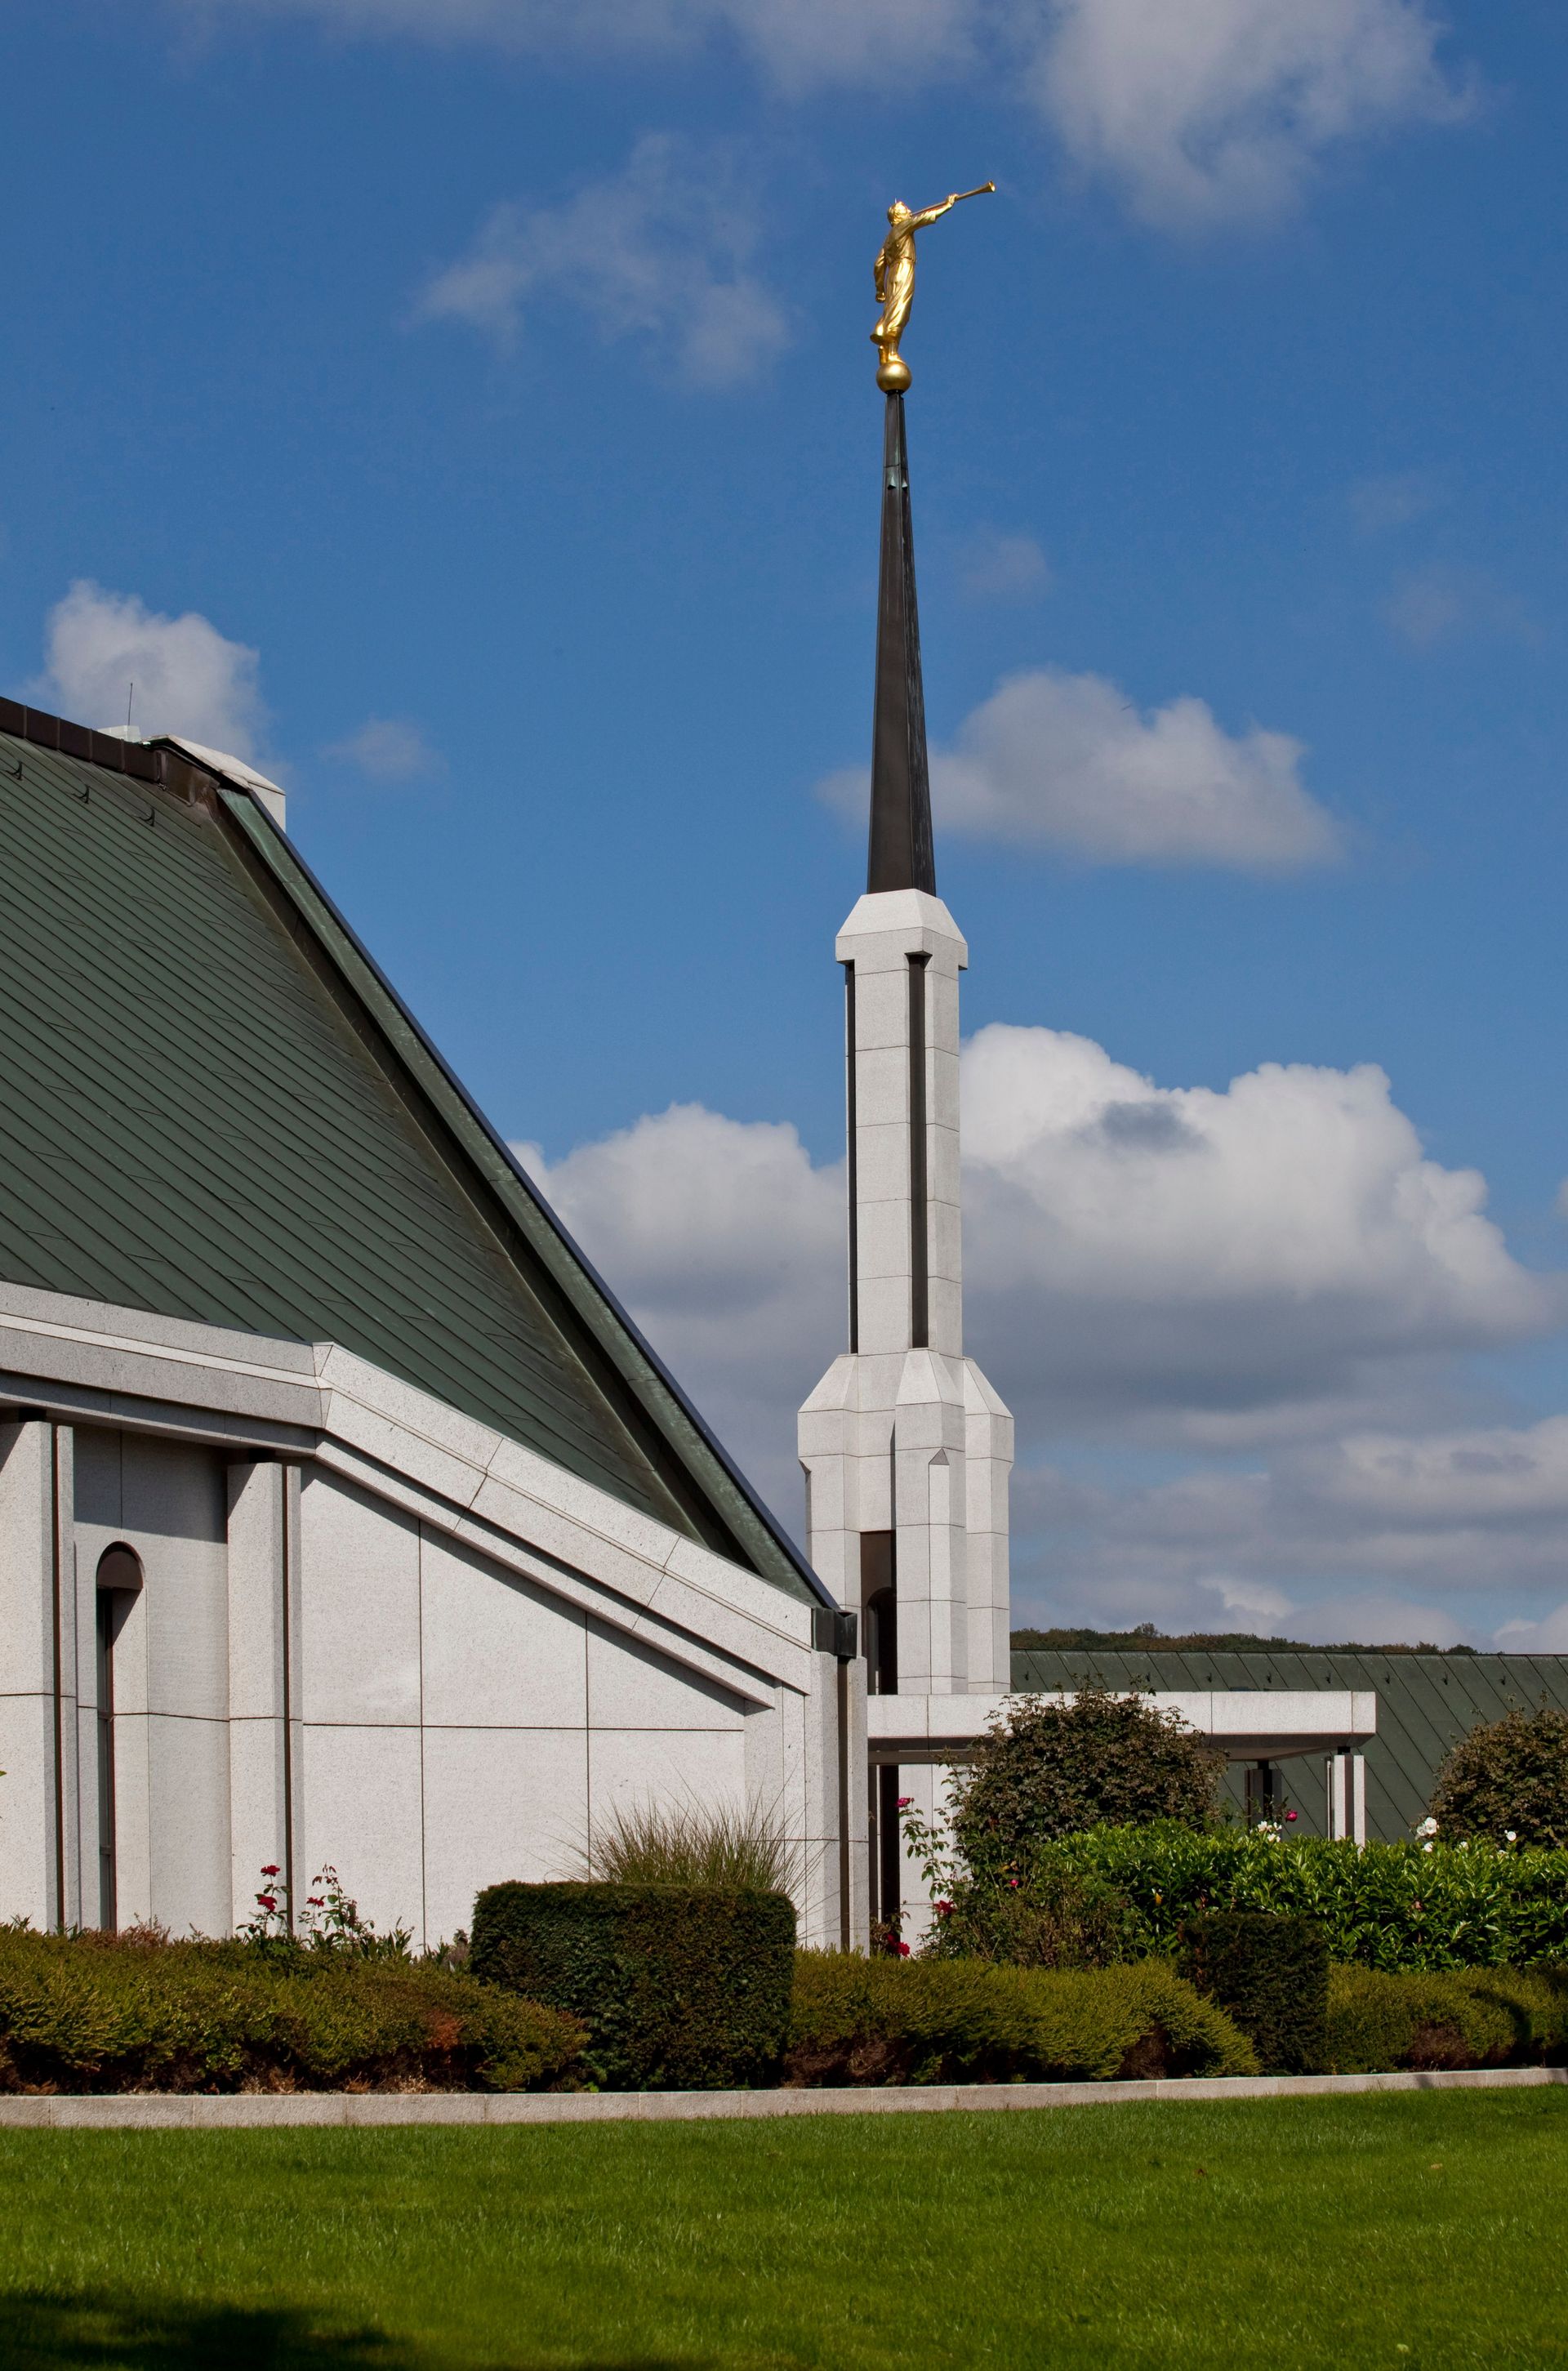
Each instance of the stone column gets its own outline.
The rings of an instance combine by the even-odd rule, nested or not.
[[[288,1876],[292,1870],[290,1677],[293,1499],[297,1497],[296,1470],[276,1460],[232,1463],[227,1474],[227,1608],[228,1619],[230,1806],[233,1919],[236,1926],[254,1915],[262,1867],[275,1865]]]
[[[66,1903],[62,1884],[63,1802],[61,1702],[57,1686],[55,1585],[61,1534],[56,1471],[56,1428],[45,1420],[0,1424],[0,1767],[6,1773],[0,1785],[5,1842],[0,1856],[0,1918],[23,1918],[42,1930],[59,1926]],[[75,1796],[74,1752],[70,1793]]]

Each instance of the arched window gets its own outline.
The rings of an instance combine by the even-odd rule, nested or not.
[[[114,1752],[114,1646],[144,1579],[142,1563],[134,1549],[117,1542],[103,1552],[97,1568],[97,1711],[99,1870],[99,1926],[111,1932],[117,1925],[116,1830]]]

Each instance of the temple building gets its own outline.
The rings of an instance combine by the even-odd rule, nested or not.
[[[617,1810],[709,1807],[766,1818],[789,1847],[802,1940],[862,1947],[877,1920],[917,1936],[928,1909],[900,1825],[901,1797],[927,1815],[1015,1683],[1072,1687],[1072,1670],[1019,1670],[1009,1654],[1009,1494],[1013,1421],[963,1344],[959,1093],[961,931],[936,891],[901,363],[887,355],[868,885],[836,939],[845,997],[848,1196],[846,1346],[799,1415],[809,1553],[776,1521],[432,1046],[292,845],[280,789],[233,758],[171,736],[143,743],[0,700],[0,1919],[225,1934],[250,1915],[265,1868],[295,1897],[329,1863],[372,1920],[432,1944],[462,1929],[484,1884],[571,1875]],[[1331,1833],[1365,1833],[1364,1745],[1378,1727],[1373,1690],[1190,1684],[1154,1692],[1257,1774],[1316,1758]]]
[[[40,1926],[162,1925],[223,1935],[248,1915],[269,1865],[299,1894],[328,1862],[374,1921],[432,1943],[467,1926],[476,1889],[497,1879],[573,1875],[594,1828],[621,1806],[694,1803],[764,1810],[792,1846],[803,1936],[853,1940],[863,1849],[844,1824],[854,1631],[421,1033],[291,845],[279,790],[232,758],[173,740],[140,745],[0,700],[0,1903]]]

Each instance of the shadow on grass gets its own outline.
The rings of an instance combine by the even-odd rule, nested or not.
[[[0,2296],[0,2365],[4,2371],[58,2371],[58,2365],[98,2366],[98,2371],[456,2371],[456,2358],[398,2339],[374,2327],[332,2330],[295,2309],[225,2306],[116,2293],[31,2291]],[[573,2371],[706,2371],[711,2357],[582,2357],[570,2358]],[[564,2358],[510,2353],[490,2359],[491,2371],[558,2371]]]

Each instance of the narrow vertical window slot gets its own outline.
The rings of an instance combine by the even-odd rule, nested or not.
[[[115,1544],[100,1556],[96,1578],[97,1686],[97,1783],[98,1853],[98,1926],[113,1932],[118,1925],[117,1826],[115,1768],[115,1648],[127,1616],[144,1582],[141,1562],[134,1551],[123,1544]]]
[[[909,1132],[910,1223],[911,1236],[910,1346],[922,1348],[928,1346],[928,1209],[926,976],[928,957],[921,954],[908,957]]]
[[[859,1352],[858,1203],[858,1155],[856,974],[852,961],[844,965],[846,995],[847,1141],[848,1280],[848,1347],[851,1353]]]

